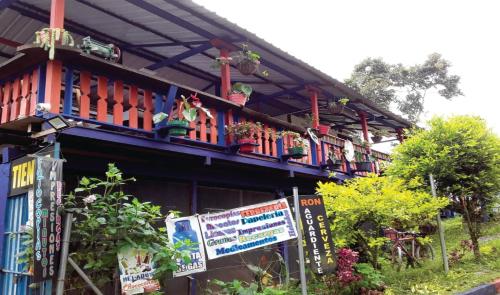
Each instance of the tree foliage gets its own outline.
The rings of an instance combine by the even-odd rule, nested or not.
[[[372,100],[384,108],[389,109],[393,104],[404,115],[411,121],[416,122],[424,109],[424,101],[427,90],[435,88],[441,96],[447,99],[462,95],[462,93],[458,86],[461,77],[454,75],[450,75],[448,71],[451,66],[450,62],[444,59],[437,53],[432,53],[424,63],[411,66],[405,66],[401,64],[391,64],[387,63],[381,58],[368,58],[356,65],[350,78],[346,80],[346,84],[359,92],[364,96]]]
[[[395,149],[392,156],[393,161],[386,172],[391,175],[396,175],[404,179],[407,184],[417,189],[429,191],[428,175],[432,173],[436,181],[438,191],[440,195],[448,196],[454,205],[454,209],[463,214],[465,221],[468,226],[470,235],[475,247],[476,258],[480,256],[477,240],[480,234],[480,224],[482,212],[500,190],[500,138],[488,129],[484,121],[480,117],[466,116],[457,116],[447,119],[436,117],[429,121],[429,130],[414,130],[409,133],[409,138]]]
[[[360,253],[370,261],[374,268],[378,268],[378,257],[380,253],[380,247],[386,242],[386,238],[380,236],[380,228],[385,227],[393,227],[405,230],[417,229],[418,226],[429,222],[435,217],[439,209],[445,207],[448,203],[447,198],[434,198],[425,192],[415,192],[406,189],[402,180],[394,178],[371,175],[367,177],[348,180],[343,186],[330,182],[318,184],[317,193],[324,197],[326,207],[331,223],[331,227],[336,244],[340,247],[358,245],[360,249]]]

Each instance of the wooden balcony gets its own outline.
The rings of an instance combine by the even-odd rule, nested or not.
[[[179,107],[181,95],[188,96],[195,93],[214,118],[209,118],[203,113],[190,125],[191,129],[185,137],[172,137],[164,144],[173,144],[177,146],[186,146],[226,154],[232,158],[236,156],[250,158],[285,165],[301,166],[326,172],[329,155],[342,160],[342,164],[336,168],[337,172],[350,176],[355,174],[364,176],[367,172],[355,172],[355,165],[346,161],[343,155],[344,140],[331,136],[321,137],[319,146],[310,139],[310,146],[306,156],[299,160],[287,159],[286,152],[291,143],[289,138],[278,138],[275,133],[282,130],[290,130],[305,135],[306,129],[238,105],[208,93],[111,62],[85,54],[76,48],[60,46],[56,49],[56,61],[62,63],[62,74],[54,80],[51,87],[61,94],[57,97],[45,97],[47,53],[36,46],[28,45],[19,48],[17,55],[0,66],[0,101],[2,106],[0,116],[0,129],[26,132],[28,123],[42,121],[43,117],[59,114],[76,122],[83,122],[76,128],[83,128],[113,132],[162,142],[155,131],[161,124],[155,126],[152,119],[155,113],[163,112],[169,115],[169,120],[182,119],[182,113]],[[230,148],[234,143],[225,133],[225,126],[231,122],[261,122],[265,130],[254,135],[258,144],[252,153],[241,154]],[[388,161],[388,155],[373,150],[372,155],[376,160],[372,165],[372,171],[378,172],[378,166],[375,162]],[[36,110],[36,105],[43,102],[51,104],[51,114],[43,114]],[[355,144],[355,150],[366,155],[365,149]]]

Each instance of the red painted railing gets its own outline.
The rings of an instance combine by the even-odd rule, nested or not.
[[[8,79],[0,83],[0,101],[1,105],[0,116],[0,124],[11,122],[16,120],[35,115],[38,92],[38,69],[34,69],[26,72],[11,79]]]

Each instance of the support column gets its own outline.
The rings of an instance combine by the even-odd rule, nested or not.
[[[401,144],[402,142],[403,144],[404,139],[403,132],[402,128],[398,128],[396,130],[397,134],[397,138]]]
[[[59,113],[60,103],[61,81],[62,69],[62,65],[61,61],[55,60],[49,60],[47,63],[46,76],[45,99],[45,103],[51,103],[51,113]],[[64,28],[64,18],[65,0],[51,0],[50,24],[50,28]]]
[[[229,63],[225,63],[221,65],[221,79],[220,92],[220,96],[226,100],[231,89],[230,68],[230,67]],[[220,51],[220,57],[223,58],[229,58],[229,50],[225,48],[221,48]]]
[[[363,138],[365,142],[369,143],[368,126],[367,122],[366,113],[362,112],[358,112],[358,116],[359,116],[363,134]],[[369,154],[372,152],[368,144],[366,147],[366,151],[368,155]]]
[[[318,91],[314,89],[309,88],[308,91],[310,96],[311,104],[312,120],[313,118],[312,127],[314,128],[318,128],[319,124],[319,116],[318,97]]]

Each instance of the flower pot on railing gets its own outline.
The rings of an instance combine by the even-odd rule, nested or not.
[[[336,159],[328,159],[327,161],[328,169],[333,170],[341,170],[342,166],[342,160]]]
[[[302,146],[295,146],[293,147],[288,147],[288,153],[291,158],[296,159],[300,159],[304,157],[306,155],[304,151],[304,147]]]
[[[168,135],[171,136],[186,136],[187,134],[188,129],[189,125],[189,122],[185,120],[180,120],[176,119],[176,120],[169,121],[166,125],[170,128],[168,131]]]
[[[322,137],[328,135],[330,128],[330,126],[326,125],[318,125],[317,129],[318,131],[318,137]]]
[[[246,96],[242,93],[231,93],[230,95],[229,93],[228,100],[230,100],[230,101],[243,106],[245,105],[247,100]]]
[[[240,138],[242,139],[238,139],[238,144],[240,145],[239,150],[240,153],[250,153],[254,152],[255,147],[257,143],[255,139],[251,138]]]
[[[361,172],[371,172],[372,166],[372,164],[373,163],[364,161],[365,162],[356,162],[356,171]]]

